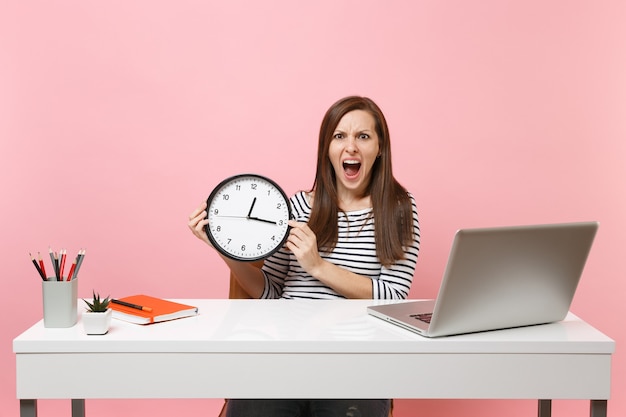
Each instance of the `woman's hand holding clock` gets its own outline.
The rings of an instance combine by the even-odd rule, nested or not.
[[[206,210],[206,202],[203,202],[200,206],[189,215],[188,227],[197,238],[212,246],[210,242],[206,233],[205,228],[208,223],[207,215]]]

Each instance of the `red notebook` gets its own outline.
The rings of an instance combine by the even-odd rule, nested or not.
[[[141,309],[113,303],[108,304],[113,311],[113,317],[122,320],[139,324],[149,324],[198,315],[198,311],[197,307],[145,295],[134,295],[118,299],[120,301],[142,307],[148,307],[152,311],[145,311]]]

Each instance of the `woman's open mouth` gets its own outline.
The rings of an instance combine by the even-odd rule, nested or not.
[[[357,176],[359,172],[361,165],[360,161],[354,160],[347,160],[343,161],[343,166],[344,172],[348,178]]]

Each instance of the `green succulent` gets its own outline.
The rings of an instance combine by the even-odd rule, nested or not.
[[[84,299],[82,300],[88,305],[88,311],[95,312],[106,312],[108,308],[110,301],[109,296],[102,300],[101,299],[100,295],[95,293],[95,290],[93,293],[93,301],[91,303]]]

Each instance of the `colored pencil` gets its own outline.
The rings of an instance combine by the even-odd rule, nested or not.
[[[68,274],[67,281],[71,281],[72,277],[76,267],[77,262],[76,263],[76,260],[73,261]]]
[[[43,275],[44,278],[47,279],[47,276],[43,260],[41,256],[40,252],[38,252],[38,259],[40,267],[42,271]]]
[[[46,276],[45,275],[41,269],[38,263],[32,255],[30,252],[29,254],[33,263],[39,274],[44,281],[46,280]]]
[[[60,262],[58,279],[61,281],[63,281],[63,274],[66,258],[66,249],[61,249],[59,255],[60,253]]]
[[[141,306],[136,304],[130,303],[123,301],[115,299],[111,299],[111,302],[117,304],[136,309],[141,310],[148,312],[152,312],[152,308],[150,307]]]
[[[78,254],[77,259],[77,264],[74,273],[74,277],[77,278],[78,278],[78,274],[83,262],[86,250],[85,249],[81,249]]]
[[[57,263],[55,259],[55,255],[50,246],[49,248],[49,252],[53,268],[53,270],[58,281],[57,264]]]

